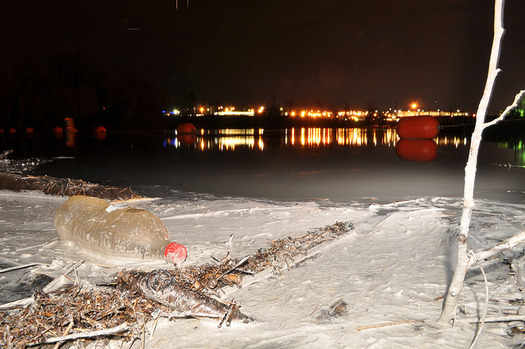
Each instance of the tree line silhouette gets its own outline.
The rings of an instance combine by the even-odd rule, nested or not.
[[[39,57],[33,53],[0,46],[0,75],[2,79],[0,86],[0,128],[6,129],[10,128],[23,129],[30,127],[36,129],[50,130],[57,126],[64,127],[64,118],[74,118],[77,129],[89,128],[100,125],[117,129],[146,129],[159,127],[161,120],[160,112],[166,100],[165,96],[136,71],[123,65],[109,65],[92,56],[74,53],[55,54],[47,57]]]

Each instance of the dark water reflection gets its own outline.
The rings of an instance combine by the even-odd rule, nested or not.
[[[156,195],[166,195],[170,190],[205,193],[221,196],[240,196],[292,200],[325,199],[335,201],[351,201],[364,198],[393,199],[424,195],[462,196],[464,168],[468,152],[468,136],[462,133],[441,133],[424,151],[426,157],[414,162],[413,154],[400,153],[400,141],[394,129],[362,129],[296,128],[283,130],[241,129],[199,130],[197,135],[177,135],[173,132],[145,134],[134,133],[120,134],[108,134],[103,139],[81,134],[76,135],[73,143],[65,138],[39,137],[24,140],[4,139],[3,148],[14,148],[18,157],[43,157],[56,159],[39,167],[35,173],[108,182],[115,185],[128,185],[145,190],[157,189]],[[525,202],[525,179],[523,139],[513,139],[503,142],[483,141],[479,159],[476,196],[515,202]],[[424,145],[413,143],[407,152],[420,153]]]

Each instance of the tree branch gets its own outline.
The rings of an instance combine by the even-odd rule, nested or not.
[[[525,93],[525,90],[521,90],[515,97],[515,98],[512,104],[508,106],[507,107],[499,117],[491,121],[484,124],[484,128],[486,128],[495,124],[505,119],[508,114],[514,109],[518,107],[519,102],[523,97]]]
[[[477,260],[481,261],[485,260],[503,251],[508,250],[524,242],[525,242],[525,231],[523,231],[518,234],[502,242],[497,245],[487,249],[481,251],[476,254]],[[474,259],[470,259],[467,267],[470,268],[477,262]]]

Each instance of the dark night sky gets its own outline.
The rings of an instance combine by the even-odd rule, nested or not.
[[[483,91],[492,39],[493,15],[493,1],[485,0],[399,0],[370,0],[364,1],[342,0],[322,1],[300,0],[191,0],[188,8],[185,0],[179,0],[179,10],[175,10],[175,0],[90,0],[4,0],[0,6],[1,43],[7,47],[17,46],[42,59],[51,54],[69,52],[93,57],[108,64],[116,63],[133,68],[168,95],[181,95],[193,92],[200,103],[270,104],[274,99],[283,105],[337,107],[395,107],[406,108],[412,99],[420,100],[423,108],[459,108],[475,110]],[[525,2],[521,0],[507,0],[506,5],[505,26],[506,30],[500,64],[503,71],[498,79],[491,110],[498,110],[510,103],[519,89],[525,88],[525,70],[522,62],[525,57],[525,26],[521,20],[525,13]]]

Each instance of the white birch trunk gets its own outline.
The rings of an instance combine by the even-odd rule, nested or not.
[[[445,304],[439,320],[439,322],[449,324],[455,317],[457,304],[459,296],[463,287],[465,276],[468,269],[469,262],[468,243],[467,245],[472,210],[475,205],[473,197],[477,164],[477,159],[483,130],[485,127],[484,122],[487,109],[491,98],[494,85],[499,69],[497,68],[499,57],[501,41],[504,31],[502,24],[504,0],[495,0],[494,35],[490,59],[487,79],[483,95],[477,110],[475,128],[471,138],[470,150],[468,160],[465,169],[464,202],[458,237],[457,265],[445,300]]]

